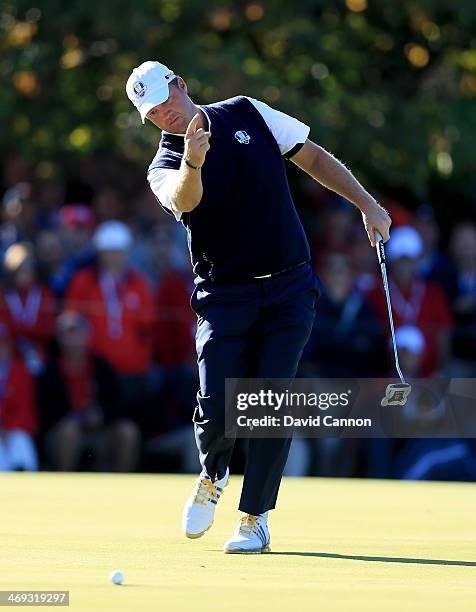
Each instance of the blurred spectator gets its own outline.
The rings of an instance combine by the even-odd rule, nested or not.
[[[137,233],[129,259],[131,265],[145,274],[153,285],[159,284],[161,275],[170,269],[181,272],[191,290],[193,286],[193,275],[191,270],[186,233],[182,225],[177,223],[168,215],[161,215],[165,218],[147,228],[142,227]],[[164,246],[160,245],[163,237]]]
[[[129,267],[127,262],[128,252],[132,243],[132,234],[126,225],[118,221],[108,221],[101,224],[97,229],[93,240],[98,256],[97,264],[81,269],[74,275],[66,295],[65,308],[79,312],[87,318],[92,328],[91,342],[93,351],[111,363],[118,374],[121,400],[129,407],[131,417],[138,418],[146,403],[147,377],[151,366],[153,345],[152,340],[154,308],[153,297],[149,284],[143,276]]]
[[[40,209],[40,226],[43,230],[54,226],[58,211],[65,202],[65,184],[61,177],[44,179],[38,183],[38,193],[37,198]]]
[[[105,185],[98,190],[95,195],[92,202],[92,208],[96,217],[100,223],[107,220],[116,219],[123,219],[125,216],[125,204],[121,194],[118,189],[108,185]]]
[[[88,445],[92,445],[100,469],[107,467],[115,471],[133,471],[137,466],[140,437],[140,431],[136,424],[122,413],[117,378],[109,363],[93,353],[89,348],[91,331],[87,320],[77,313],[66,311],[57,319],[57,348],[44,373],[39,380],[39,401],[42,430],[48,432],[45,438],[52,467],[64,471],[77,470],[80,464],[81,452]],[[104,450],[108,451],[108,458]]]
[[[324,207],[319,218],[319,238],[313,243],[316,268],[321,260],[329,253],[337,252],[348,253],[354,228],[354,223],[356,218],[356,214],[355,210],[347,200],[340,196],[333,194],[327,196]]]
[[[387,196],[383,196],[381,199],[383,205],[388,211],[392,219],[392,226],[394,229],[398,227],[403,226],[410,225],[413,219],[413,215],[407,207],[403,205],[399,202]],[[392,232],[392,227],[390,231]]]
[[[59,212],[60,230],[60,235],[68,257],[71,261],[70,267],[75,268],[81,267],[92,262],[95,254],[92,241],[96,220],[90,209],[85,204],[73,204],[62,207]]]
[[[284,472],[285,476],[297,477],[313,475],[323,477],[349,477],[354,476],[357,462],[358,440],[328,437],[316,438],[307,438],[293,437],[290,450]]]
[[[154,340],[155,354],[158,366],[156,370],[156,382],[154,392],[154,404],[160,407],[153,425],[155,436],[149,444],[149,448],[158,453],[180,456],[182,471],[192,471],[197,469],[197,454],[194,448],[194,435],[191,416],[198,384],[197,380],[194,347],[195,316],[190,305],[190,298],[193,283],[189,273],[174,268],[172,264],[174,227],[168,224],[156,228],[153,241],[152,259],[155,263],[155,276],[159,280],[156,295],[156,314]]]
[[[77,255],[81,255],[84,251],[90,252],[92,233],[95,223],[95,218],[89,207],[84,204],[70,204],[62,207],[59,211],[60,226],[62,231],[62,238],[67,244],[70,253]]]
[[[428,439],[407,440],[397,459],[395,477],[406,480],[425,480],[476,481],[476,449],[473,441],[466,439]]]
[[[326,377],[377,377],[385,373],[385,333],[375,321],[375,313],[361,291],[357,289],[349,257],[341,253],[328,253],[319,271],[323,286],[322,293],[317,305],[317,314],[310,339],[305,349],[299,375]],[[311,439],[295,438],[292,443],[285,471],[287,476],[303,476],[311,473],[322,476],[351,476],[355,468],[356,458],[356,444],[351,440],[333,438]]]
[[[425,351],[425,339],[421,330],[414,326],[405,325],[395,329],[395,335],[401,369],[407,378],[417,378],[421,376],[423,360]],[[402,445],[402,440],[393,439],[388,438],[373,438],[363,441],[362,447],[366,462],[366,475],[371,478],[392,478],[394,471],[394,462],[397,448]],[[410,397],[404,410],[413,409],[413,402],[415,398],[415,393]],[[411,430],[413,421],[409,420],[405,422],[401,421],[400,427],[403,432],[405,426]],[[394,428],[398,417],[391,414],[392,426]],[[389,351],[393,351],[390,345]]]
[[[50,290],[37,281],[36,262],[31,246],[24,243],[13,244],[6,252],[3,261],[4,270],[4,281],[3,286],[0,290],[0,321],[7,325],[11,332],[17,347],[20,351],[30,372],[35,375],[41,372],[49,343],[53,339],[56,310],[54,297]]]
[[[349,255],[355,277],[354,285],[357,290],[365,293],[376,286],[377,282],[381,282],[379,277],[376,274],[376,268],[377,262],[375,250],[370,245],[367,234],[359,226],[355,228],[349,248]]]
[[[312,362],[315,375],[323,377],[375,377],[383,373],[385,351],[384,332],[375,321],[374,311],[362,294],[354,288],[353,277],[348,256],[340,254],[329,254],[325,259],[320,274],[324,288],[317,306],[318,311],[311,337],[304,351],[304,367],[309,371],[309,362]]]
[[[423,358],[425,353],[425,338],[421,330],[417,327],[409,325],[405,325],[395,329],[395,334],[400,366],[407,377],[419,378],[422,373]]]
[[[38,261],[38,266],[39,276],[44,283],[47,284],[56,296],[60,298],[65,286],[62,273],[65,255],[62,243],[59,234],[52,230],[44,230],[38,233],[36,241],[36,254]]]
[[[37,214],[38,214],[37,207],[34,201],[34,185],[29,182],[20,182],[6,191],[2,200],[2,224],[0,230],[0,248],[3,253],[9,246],[21,240],[33,240],[36,228]]]
[[[128,199],[128,212],[133,211],[133,217],[129,219],[137,233],[144,233],[148,234],[156,225],[169,224],[174,226],[176,231],[184,234],[186,239],[186,232],[184,227],[173,219],[168,215],[164,215],[161,207],[157,205],[157,201],[153,193],[148,184],[144,185],[141,179],[139,184],[139,188],[134,192],[130,201]],[[188,258],[188,249],[185,250]],[[137,243],[133,246],[139,246]]]
[[[439,249],[440,235],[440,229],[436,220],[433,208],[427,204],[423,204],[417,208],[414,222],[415,228],[418,232],[422,240],[423,247],[423,251],[419,261],[419,272],[422,277],[430,281],[437,283],[448,295],[451,272],[451,264],[448,257]]]
[[[23,360],[16,354],[12,345],[12,340],[7,326],[0,324],[0,471],[21,470],[36,471],[38,467],[37,451],[33,439],[37,432],[37,409],[35,401],[34,384],[32,376],[25,366]]]
[[[54,465],[66,469],[82,452],[91,446],[98,468],[118,469],[137,464],[134,457],[139,426],[143,429],[145,448],[157,452],[162,470],[164,454],[180,458],[180,469],[195,471],[197,460],[189,414],[195,402],[196,369],[193,339],[195,316],[189,306],[192,283],[184,228],[162,213],[144,180],[143,169],[123,156],[97,153],[78,156],[70,166],[68,160],[45,159],[35,165],[12,153],[2,155],[2,204],[0,234],[0,254],[5,263],[0,292],[0,335],[8,335],[9,368],[0,367],[0,421],[36,414],[30,370],[38,373],[54,333],[55,299],[79,303],[91,324],[93,349],[84,360],[96,364],[84,374],[68,373],[65,347],[76,337],[84,337],[84,332],[67,331],[50,356],[42,381],[50,380],[40,416],[47,429]],[[429,376],[445,365],[451,348],[450,375],[476,378],[476,226],[467,220],[451,228],[438,222],[443,210],[424,204],[414,212],[393,201],[383,199],[393,218],[392,238],[387,248],[397,337],[402,368],[409,378]],[[355,208],[299,172],[294,179],[301,183],[301,215],[306,223],[315,261],[325,265],[319,271],[326,286],[318,306],[315,326],[299,375],[344,376],[375,376],[394,372],[386,305],[374,250],[370,246]],[[471,442],[435,440],[433,444],[399,440],[368,441],[356,448],[348,441],[329,439],[314,441],[299,439],[290,454],[289,474],[350,475],[473,478]],[[113,218],[126,219],[135,234],[131,264],[148,276],[155,290],[143,289],[144,279],[123,262],[117,275],[109,272],[106,252],[99,263],[93,241],[97,213],[100,222]],[[20,436],[9,429],[7,446],[4,426],[0,423],[1,461],[5,467],[6,448],[33,460],[12,463],[25,470],[35,465],[36,455],[33,440],[35,428],[19,430]],[[68,447],[67,426],[59,448],[55,450],[56,428],[67,416],[78,426],[80,445]],[[398,247],[400,227],[415,224],[421,248]],[[1,381],[6,370],[19,389],[5,398]],[[447,296],[455,322],[452,344],[448,345],[452,319],[435,282]],[[112,435],[112,425],[128,422],[120,443]],[[129,459],[117,457],[107,443],[111,440],[117,450],[130,445]],[[80,409],[87,404],[75,400],[87,397],[89,388],[93,396],[93,409]],[[31,413],[22,391],[32,396]],[[406,410],[415,405],[416,393],[412,393]],[[122,248],[111,258],[126,259]],[[70,457],[59,457],[70,448]],[[397,257],[391,257],[396,243]],[[83,386],[82,379],[94,382]]]
[[[452,326],[452,319],[447,299],[442,290],[435,284],[424,280],[418,273],[420,259],[423,254],[423,243],[418,232],[409,225],[394,229],[387,247],[387,257],[390,265],[389,284],[395,326],[411,325],[420,328],[424,335],[426,347],[422,362],[421,376],[430,376],[436,371],[443,371],[448,364],[450,345],[450,334]],[[367,294],[385,328],[389,330],[387,305],[382,283],[378,283],[376,287]]]
[[[174,253],[172,233],[175,228],[168,226],[158,226],[154,236],[152,258],[155,263],[155,275],[158,280],[158,286],[156,299],[157,311],[156,320],[155,343],[159,363],[168,367],[194,363],[195,359],[194,346],[194,337],[196,317],[190,306],[190,297],[193,287],[193,281],[189,272],[178,269],[173,266],[172,258]]]
[[[454,279],[454,291],[452,301],[452,308],[455,319],[455,328],[452,347],[453,357],[451,370],[452,376],[467,377],[476,377],[476,225],[472,223],[462,223],[455,228],[452,234],[450,248],[453,261],[455,266]]]
[[[73,275],[77,270],[94,262],[95,254],[92,244],[92,236],[95,222],[93,214],[87,206],[80,204],[63,206],[59,212],[60,227],[59,232],[48,230],[39,233],[37,239],[37,254],[39,262],[40,274],[58,298],[62,298]]]

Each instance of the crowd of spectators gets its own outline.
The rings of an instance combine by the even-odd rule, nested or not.
[[[191,422],[198,382],[194,358],[195,316],[188,303],[193,284],[184,228],[159,208],[140,171],[102,157],[81,160],[76,167],[60,163],[38,166],[10,153],[2,162],[0,245],[1,271],[0,304],[0,470],[195,470],[199,469]],[[476,377],[476,225],[473,220],[458,221],[442,235],[435,211],[426,203],[412,211],[389,205],[394,221],[387,251],[391,294],[402,368],[411,377]],[[299,207],[311,242],[314,266],[323,287],[313,331],[303,356],[299,376],[376,378],[394,375],[386,304],[376,258],[354,207],[315,184],[306,186]],[[320,440],[295,440],[287,467],[287,474],[399,477],[430,477],[472,478],[473,447],[463,440]],[[418,462],[432,453],[438,458],[418,470]],[[447,457],[451,457],[453,471],[449,474]]]

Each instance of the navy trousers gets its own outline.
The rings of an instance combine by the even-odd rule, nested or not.
[[[294,378],[303,349],[310,335],[315,316],[315,303],[319,293],[319,282],[309,263],[296,268],[267,279],[255,279],[248,282],[216,286],[201,284],[195,288],[190,302],[197,315],[196,343],[200,383],[193,420],[200,461],[205,471],[212,479],[223,477],[229,464],[235,440],[224,437],[225,421],[225,378]],[[284,439],[250,439],[239,509],[244,512],[257,515],[274,508],[291,441],[291,437]]]

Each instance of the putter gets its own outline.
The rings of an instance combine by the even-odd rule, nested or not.
[[[401,383],[392,383],[387,386],[385,396],[381,402],[381,406],[394,405],[405,405],[408,397],[411,391],[411,385],[406,382],[400,367],[399,362],[398,353],[395,335],[392,311],[386,268],[386,259],[383,239],[379,232],[375,231],[377,253],[380,266],[387,305],[395,362],[396,370],[400,379]]]

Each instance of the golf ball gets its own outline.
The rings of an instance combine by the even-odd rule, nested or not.
[[[115,584],[119,585],[123,583],[124,579],[124,575],[121,571],[117,570],[113,570],[109,575],[110,580]]]

